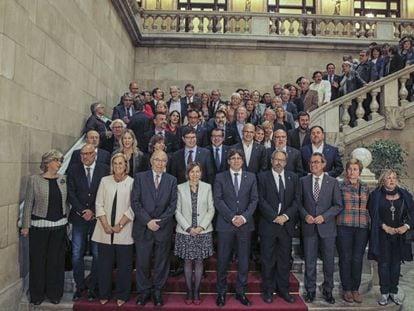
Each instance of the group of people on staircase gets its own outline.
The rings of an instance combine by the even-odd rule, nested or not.
[[[170,100],[165,104],[160,88],[140,94],[134,81],[113,111],[113,121],[104,117],[104,104],[96,103],[91,106],[92,114],[85,125],[86,145],[73,153],[65,176],[58,173],[64,157],[57,149],[46,152],[41,159],[41,174],[31,176],[28,181],[22,220],[21,234],[30,238],[30,301],[37,306],[46,298],[57,305],[63,294],[65,241],[68,219],[72,226],[73,272],[76,288],[73,298],[78,301],[87,290],[87,298],[105,304],[114,296],[119,307],[130,299],[133,263],[136,269],[137,304],[144,305],[152,298],[155,306],[164,305],[162,293],[168,278],[172,253],[182,260],[187,288],[185,303],[199,305],[202,301],[200,293],[205,259],[217,253],[217,306],[225,306],[227,298],[227,274],[231,260],[237,258],[236,299],[246,306],[252,305],[247,295],[249,260],[253,258],[261,262],[262,296],[264,303],[273,303],[275,291],[287,303],[294,303],[296,298],[289,293],[289,272],[291,263],[292,239],[299,223],[305,262],[305,302],[312,303],[316,296],[316,269],[318,256],[322,258],[324,279],[321,293],[328,303],[336,303],[332,294],[335,248],[339,254],[339,266],[344,301],[362,303],[359,291],[364,253],[369,239],[368,257],[377,261],[381,290],[380,305],[386,305],[390,299],[397,304],[402,303],[397,294],[401,261],[412,260],[411,245],[405,242],[406,232],[414,227],[414,205],[411,195],[398,184],[396,173],[391,170],[384,171],[375,190],[371,192],[359,178],[363,165],[354,158],[346,163],[344,180],[336,180],[344,171],[341,157],[337,148],[326,143],[324,129],[317,125],[309,128],[310,117],[308,112],[351,90],[352,85],[346,73],[339,79],[334,74],[335,65],[328,63],[326,75],[318,71],[313,76],[315,83],[311,85],[306,78],[300,78],[297,85],[274,84],[274,99],[270,94],[240,89],[233,93],[228,103],[222,101],[218,90],[196,96],[193,84],[185,85],[186,96],[181,98],[177,86],[170,87]],[[84,255],[87,250],[93,257],[90,277],[85,281]],[[113,266],[116,266],[115,292],[112,291]],[[353,64],[345,60],[342,66],[351,68]]]

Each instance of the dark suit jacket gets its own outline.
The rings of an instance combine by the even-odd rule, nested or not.
[[[220,105],[226,105],[226,102],[220,99],[219,100],[218,102],[213,102],[211,101],[208,106],[209,116],[209,118],[214,118],[214,114],[217,109]]]
[[[334,74],[333,77],[333,81],[337,83],[338,85],[338,87],[334,87],[331,81],[331,101],[332,101],[339,97],[339,84],[341,80],[340,76],[336,74]],[[323,78],[323,80],[325,80],[329,81],[328,76],[329,75],[324,75]]]
[[[336,177],[340,176],[344,170],[341,157],[338,148],[328,144],[324,143],[323,151],[324,157],[325,155],[326,163],[325,172],[327,172],[329,176]],[[302,158],[302,162],[305,174],[310,172],[309,164],[309,160],[312,154],[312,145],[308,144],[303,146],[301,150]]]
[[[135,112],[134,107],[132,104],[130,108],[131,110],[132,116],[129,116],[126,113],[126,109],[124,105],[118,105],[113,108],[112,120],[119,119],[124,120],[122,119],[126,116],[128,116],[129,119],[130,118],[133,116]]]
[[[243,166],[243,170],[246,170],[253,173],[259,173],[260,171],[264,171],[266,170],[268,165],[266,148],[264,146],[255,142],[254,141],[252,150],[249,164],[245,163],[247,162],[245,159]],[[239,143],[233,146],[233,147],[237,149],[244,150],[243,147],[243,143]]]
[[[216,167],[215,158],[215,148],[213,145],[209,145],[206,149],[207,149],[210,151],[212,159],[213,159],[216,173],[220,173],[225,171],[228,170],[228,163],[227,159],[228,155],[228,150],[229,152],[230,147],[223,144],[221,150],[221,158],[220,167],[218,168]]]
[[[294,119],[297,119],[298,112],[297,108],[295,104],[291,102],[287,102],[286,108],[285,110],[290,112],[291,113],[292,113]],[[283,106],[284,108],[284,105]]]
[[[193,101],[192,103],[196,105],[200,105],[201,107],[201,99],[199,97],[195,96],[193,96]],[[188,105],[189,105],[187,102],[187,98],[188,97],[184,96],[180,98],[182,105],[185,105],[187,107],[186,110],[188,109]]]
[[[296,149],[289,146],[286,146],[286,151],[288,155],[287,164],[286,162],[285,170],[293,172],[299,177],[302,177],[304,174],[304,172],[302,164],[302,159],[300,151]],[[267,153],[268,164],[268,168],[271,169],[271,158],[272,154],[275,150],[275,149],[274,145],[270,148],[266,149]]]
[[[170,132],[166,131],[164,131],[165,135],[165,139],[166,151],[168,153],[174,152],[179,149],[179,144],[176,136]],[[148,145],[150,141],[150,139],[155,135],[155,131],[156,130],[152,129],[144,133],[144,144],[143,148],[139,148],[142,150],[146,152],[148,152]]]
[[[83,133],[86,134],[88,131],[93,130],[97,131],[99,133],[101,140],[101,144],[103,139],[106,139],[106,130],[110,131],[111,130],[109,126],[111,122],[105,122],[101,119],[94,115],[92,115],[87,119]]]
[[[300,179],[301,205],[299,209],[302,221],[303,236],[312,236],[318,232],[321,238],[335,237],[337,232],[336,229],[336,217],[341,211],[343,209],[341,196],[338,183],[336,179],[330,176],[324,175],[321,186],[319,198],[318,202],[315,202],[313,195],[312,175],[308,175]],[[324,223],[318,225],[314,224],[309,224],[304,220],[307,215],[316,216],[322,215],[324,219]],[[315,230],[315,226],[317,226],[317,230]]]
[[[221,173],[216,176],[213,195],[214,199],[215,207],[217,211],[217,216],[216,231],[230,231],[241,230],[254,231],[254,222],[253,215],[257,205],[258,201],[257,183],[255,174],[243,170],[240,179],[240,185],[237,197],[236,195],[230,171],[226,171]],[[232,218],[237,215],[242,215],[246,220],[248,222],[238,228],[232,224]]]
[[[288,131],[288,140],[287,145],[292,147],[298,150],[301,150],[301,148],[303,146],[309,144],[311,144],[310,136],[310,132],[308,128],[307,134],[304,136],[303,145],[301,147],[300,141],[299,133],[299,129],[297,128],[296,128]]]
[[[144,134],[151,129],[152,119],[145,114],[145,113],[141,111],[136,113],[131,117],[127,127],[133,131],[136,137],[138,142],[138,146],[141,148],[145,148],[145,138]]]
[[[200,124],[199,124],[196,129],[197,145],[197,146],[201,147],[205,147],[209,145],[209,141],[208,132],[207,128]],[[182,139],[181,140],[182,134],[183,132],[186,127],[189,127],[189,125],[181,127],[177,130],[177,136],[179,140],[180,149],[184,147],[184,143]]]
[[[215,171],[213,159],[209,151],[205,148],[197,147],[195,158],[195,162],[200,163],[203,173],[202,177],[202,181],[212,184],[214,180]],[[184,148],[175,152],[172,156],[168,170],[170,174],[177,178],[177,183],[180,184],[186,181],[186,175],[185,177],[186,167],[185,151]]]
[[[235,144],[241,140],[237,140],[238,135],[236,131],[232,125],[228,122],[227,122],[225,127],[224,134],[224,139],[223,144],[229,146],[231,146]],[[213,122],[208,122],[208,133],[209,141],[211,141],[211,131],[216,128],[217,128],[217,126],[213,119],[210,120]]]
[[[95,212],[95,202],[96,196],[101,179],[109,174],[109,166],[104,163],[96,162],[95,168],[93,174],[90,188],[88,187],[87,178],[85,172],[84,165],[81,163],[75,163],[68,168],[67,175],[67,180],[68,200],[71,205],[71,208],[69,216],[69,222],[81,224],[86,222],[81,216],[84,209],[89,209]]]
[[[236,143],[240,143],[242,140],[242,135],[241,137],[237,128],[237,122],[236,120],[230,123],[230,124],[232,128],[233,128],[236,135],[235,139],[236,141]]]
[[[132,234],[135,240],[148,240],[153,238],[158,241],[164,241],[172,238],[174,224],[174,216],[177,204],[177,183],[176,178],[166,173],[162,174],[161,180],[158,189],[155,189],[152,169],[137,174],[134,179],[134,183],[131,195],[131,203],[135,216],[133,230]],[[153,219],[162,219],[158,222],[159,230],[154,232],[147,228],[147,223]]]
[[[272,169],[268,170],[268,171],[260,173],[258,177],[259,183],[259,203],[258,207],[260,211],[259,231],[261,235],[272,236],[275,234],[275,227],[280,226],[272,221],[278,216],[285,214],[290,218],[284,225],[289,235],[292,237],[294,233],[294,228],[298,211],[300,204],[300,194],[299,179],[297,175],[286,170],[284,171],[285,179],[285,186],[284,204],[282,204],[280,212],[278,214],[278,209],[280,201],[278,190],[272,173]]]
[[[96,162],[105,164],[109,167],[111,156],[111,154],[107,151],[103,149],[98,148],[98,151],[96,157]],[[70,163],[69,161],[67,172],[71,166],[77,164],[81,164],[80,149],[76,149],[78,150],[74,150],[71,156]]]

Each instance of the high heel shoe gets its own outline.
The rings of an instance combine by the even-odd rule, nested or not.
[[[101,305],[103,305],[107,304],[109,300],[107,299],[101,299],[100,302]]]
[[[117,306],[120,307],[125,304],[126,301],[119,299],[117,301]]]

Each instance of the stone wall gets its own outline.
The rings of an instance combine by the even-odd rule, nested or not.
[[[39,0],[0,0],[0,131],[2,135],[0,142],[0,187],[1,191],[0,202],[0,310],[10,310],[17,308],[16,302],[21,289],[19,266],[19,239],[17,226],[18,204],[24,196],[26,176],[40,172],[38,167],[41,154],[54,147],[65,152],[80,134],[86,117],[90,114],[89,106],[93,101],[102,100],[111,108],[125,90],[133,77],[134,65],[134,49],[126,32],[110,1],[97,1],[75,0],[71,1]]]
[[[210,91],[214,88],[220,88],[223,98],[228,99],[237,88],[247,88],[251,90],[258,89],[261,93],[268,92],[273,94],[272,86],[275,82],[288,83],[294,83],[299,76],[305,76],[310,79],[314,71],[319,70],[324,71],[327,63],[332,62],[336,65],[339,74],[343,53],[334,50],[318,51],[299,51],[284,49],[275,50],[267,49],[231,49],[215,48],[213,45],[205,48],[166,48],[140,47],[136,49],[135,66],[135,78],[140,84],[140,88],[150,90],[155,87],[159,87],[168,93],[170,85],[178,85],[183,92],[184,85],[188,82],[194,83],[196,91]]]

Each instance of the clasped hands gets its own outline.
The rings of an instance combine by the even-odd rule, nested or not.
[[[318,224],[316,225],[323,224],[324,222],[324,217],[321,215],[314,217],[310,215],[307,215],[305,218],[306,223],[311,224]]]
[[[232,224],[237,227],[238,227],[242,226],[245,222],[244,218],[240,215],[235,215],[237,216],[234,216],[232,220]]]
[[[203,230],[203,228],[199,226],[197,227],[193,227],[191,228],[189,233],[191,236],[195,236],[200,234]]]
[[[382,228],[387,234],[392,235],[399,234],[401,235],[407,232],[408,231],[408,227],[405,225],[401,226],[397,228],[394,228],[389,226],[385,224],[382,224]]]

